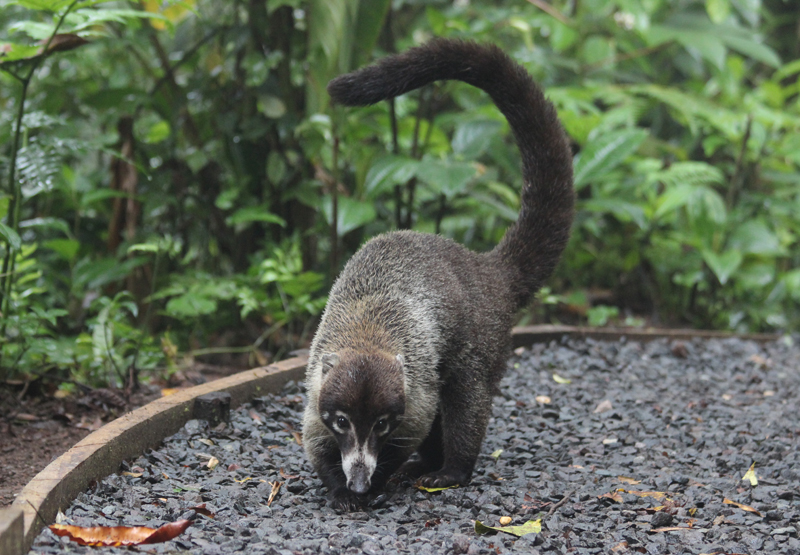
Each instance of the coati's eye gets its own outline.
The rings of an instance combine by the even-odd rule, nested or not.
[[[387,419],[381,418],[375,423],[374,428],[375,433],[382,434],[386,433],[388,431],[389,423]]]
[[[346,417],[339,415],[336,422],[338,427],[342,430],[346,430],[349,426],[349,422]]]

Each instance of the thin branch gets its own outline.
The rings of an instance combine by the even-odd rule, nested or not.
[[[562,14],[556,9],[542,0],[527,0],[527,1],[541,10],[545,12],[565,25],[574,26],[574,24],[569,18]]]
[[[752,113],[748,116],[740,150],[736,162],[735,170],[731,179],[726,200],[729,211],[734,205],[738,196],[739,191],[741,188],[741,175],[748,143],[751,134],[753,119]]]

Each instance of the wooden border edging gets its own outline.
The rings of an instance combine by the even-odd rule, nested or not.
[[[92,482],[117,471],[123,460],[139,456],[147,449],[157,446],[164,438],[175,433],[192,417],[195,398],[214,392],[225,392],[231,394],[231,407],[236,407],[257,396],[278,391],[288,381],[302,379],[308,357],[297,357],[261,368],[253,369],[184,390],[169,396],[160,398],[109,423],[86,437],[50,464],[29,482],[8,509],[0,510],[0,554],[5,555],[25,555],[42,527],[53,521],[58,511],[64,509]]]
[[[616,341],[624,337],[630,340],[648,342],[656,339],[665,338],[676,340],[687,340],[695,338],[708,339],[722,339],[735,337],[758,342],[766,342],[778,340],[780,336],[775,334],[738,334],[730,332],[705,330],[645,328],[597,328],[556,325],[538,325],[536,326],[522,326],[513,328],[513,344],[515,348],[529,346],[534,343],[548,342],[554,340],[560,340],[564,335],[576,338],[587,338],[610,341]]]
[[[308,357],[303,356],[243,372],[158,399],[113,421],[89,435],[51,463],[27,484],[10,508],[0,510],[0,555],[25,555],[44,524],[53,521],[57,512],[67,507],[92,481],[101,479],[117,470],[123,460],[139,456],[147,449],[157,446],[164,438],[175,433],[193,416],[194,402],[197,397],[215,392],[228,392],[231,396],[231,409],[260,395],[276,392],[288,381],[302,379]],[[695,338],[720,339],[735,337],[761,342],[776,341],[780,336],[769,334],[737,334],[717,331],[622,328],[588,328],[554,325],[516,327],[512,330],[514,348],[560,339],[565,336],[615,341],[623,337],[635,341],[649,341],[661,338],[684,340]]]

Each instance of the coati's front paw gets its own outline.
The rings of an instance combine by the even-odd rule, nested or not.
[[[332,492],[330,502],[332,508],[338,512],[355,512],[361,510],[363,506],[363,498],[354,493],[345,487],[341,487]]]
[[[444,469],[424,475],[419,479],[419,484],[427,488],[442,488],[454,486],[465,485],[469,482],[469,476],[462,473],[452,472]]]

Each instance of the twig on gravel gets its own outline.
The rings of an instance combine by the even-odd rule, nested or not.
[[[568,493],[559,501],[550,508],[547,514],[548,518],[550,516],[567,502],[571,496],[575,494],[578,490],[573,490]]]

